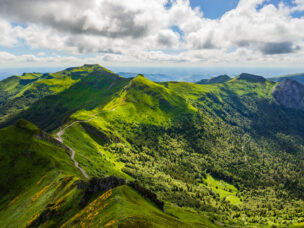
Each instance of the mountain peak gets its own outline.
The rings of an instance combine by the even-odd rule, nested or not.
[[[81,70],[90,70],[98,68],[104,68],[98,64],[85,64],[81,66],[71,67],[66,69],[66,71],[70,71]]]
[[[98,67],[102,67],[98,64],[84,64],[83,67],[89,67],[93,68]]]
[[[266,79],[264,77],[256,75],[245,73],[240,74],[237,78],[236,76],[236,80],[243,80],[248,82],[255,83],[262,82],[262,83],[266,81]]]
[[[208,84],[223,83],[228,81],[232,79],[227,75],[218,75],[220,76],[213,77],[209,79],[203,79],[195,83],[200,84]]]
[[[14,125],[19,128],[22,129],[26,130],[30,132],[35,133],[39,132],[40,130],[36,125],[24,119],[19,119]]]

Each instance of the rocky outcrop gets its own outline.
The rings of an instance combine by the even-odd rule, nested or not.
[[[272,93],[272,95],[277,102],[282,105],[288,108],[290,108],[299,109],[304,111],[304,86],[298,82],[294,80],[288,79],[286,79],[273,88]]]

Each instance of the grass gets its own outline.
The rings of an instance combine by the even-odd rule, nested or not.
[[[238,205],[242,204],[242,198],[237,196],[238,192],[239,193],[238,189],[234,186],[222,180],[218,180],[209,175],[208,174],[206,179],[204,179],[204,183],[209,187],[215,192],[218,193],[221,198],[225,199],[231,203],[231,204]]]
[[[133,79],[124,79],[101,67],[86,65],[80,68],[73,68],[53,74],[45,75],[21,88],[18,78],[10,78],[2,89],[3,93],[17,94],[20,99],[29,91],[41,91],[42,87],[48,91],[26,111],[24,116],[50,132],[56,132],[62,125],[66,126],[76,120],[91,120],[85,123],[76,123],[67,129],[63,137],[64,143],[76,151],[76,159],[91,177],[101,177],[113,175],[129,179],[131,175],[141,181],[144,186],[156,192],[161,197],[177,204],[210,211],[215,217],[209,218],[206,213],[199,213],[192,209],[178,207],[167,202],[164,214],[132,189],[124,186],[100,196],[86,208],[82,210],[77,206],[82,192],[75,187],[82,176],[73,165],[66,150],[34,136],[41,130],[27,122],[0,130],[0,164],[4,171],[0,175],[2,195],[0,207],[0,227],[17,227],[33,221],[52,203],[58,213],[57,218],[51,218],[43,225],[55,227],[62,223],[89,226],[123,226],[186,227],[214,227],[215,218],[227,224],[241,222],[246,223],[248,218],[263,219],[258,213],[264,209],[255,207],[265,198],[248,198],[246,191],[242,191],[244,201],[239,191],[232,185],[208,175],[204,181],[206,185],[201,185],[203,172],[209,168],[211,174],[217,167],[218,175],[225,174],[231,177],[229,169],[236,154],[242,156],[240,147],[242,138],[234,137],[233,132],[240,134],[245,131],[253,132],[254,123],[260,121],[264,124],[271,123],[278,126],[272,119],[276,113],[268,103],[272,102],[271,89],[276,84],[266,81],[250,81],[234,79],[228,82],[208,85],[180,82],[154,83],[140,75]],[[244,183],[252,180],[240,179],[247,175],[252,175],[251,168],[260,163],[260,150],[266,149],[259,145],[259,141],[251,141],[250,147],[254,148],[248,156],[253,162],[241,163],[243,170],[232,174],[237,181]],[[35,75],[25,75],[23,80],[35,80]],[[191,118],[197,115],[201,120],[193,123]],[[267,211],[267,219],[282,215],[270,215],[271,211]],[[272,198],[267,198],[272,202],[278,199],[273,191]],[[257,194],[269,193],[267,188]],[[196,205],[192,199],[202,200]],[[280,205],[266,205],[277,209]],[[30,209],[22,206],[23,201]],[[53,95],[44,97],[49,92]],[[240,130],[232,132],[231,128]],[[265,126],[265,130],[273,128]],[[283,165],[290,164],[287,160]],[[269,178],[276,174],[270,173]],[[289,217],[290,212],[284,211]]]
[[[115,75],[115,74],[104,68],[97,65],[85,65],[81,67],[68,69],[55,73],[48,74],[30,73],[25,74],[22,76],[12,76],[0,82],[0,107],[1,111],[0,118],[0,123],[8,123],[3,125],[6,126],[12,123],[17,119],[24,117],[26,114],[21,114],[21,112],[29,108],[31,105],[38,106],[35,102],[47,96],[60,94],[62,92],[67,90],[71,87],[95,72],[97,76],[104,75]],[[57,99],[55,105],[70,104],[68,108],[70,108],[68,115],[69,115],[76,111],[79,105],[77,98],[81,102],[80,106],[86,105],[91,107],[94,102],[92,93],[97,93],[96,89],[103,89],[99,86],[94,89],[92,77],[85,82],[89,90],[91,87],[91,94],[88,90],[84,90],[84,84],[78,84],[83,87],[80,89],[74,88],[69,92],[65,93]],[[41,107],[45,103],[49,105],[48,101],[54,105],[54,100],[50,99],[43,100],[40,104]],[[80,94],[76,99],[72,99],[75,95]],[[104,85],[110,86],[109,82],[104,84]],[[69,99],[74,102],[67,102],[67,99]],[[88,101],[88,99],[92,99],[93,101]],[[39,111],[34,108],[35,112]],[[95,78],[95,82],[99,81]],[[98,90],[104,92],[106,90]],[[113,90],[109,90],[108,94]],[[83,101],[87,99],[87,103]],[[100,103],[100,99],[96,101]],[[54,111],[56,107],[52,107]],[[32,119],[33,122],[36,122]]]
[[[101,195],[73,217],[72,219],[65,223],[62,228],[75,226],[78,227],[99,227],[103,226],[116,227],[177,227],[218,227],[201,215],[194,212],[178,209],[170,206],[166,208],[170,214],[164,212],[157,208],[149,201],[143,198],[141,195],[131,188],[127,186],[120,186]]]
[[[77,189],[76,185],[79,179],[77,177],[66,175],[64,173],[56,171],[51,171],[41,177],[37,182],[33,182],[30,186],[15,197],[0,210],[0,227],[24,227],[31,224],[42,212],[48,208],[56,211],[56,217],[49,218],[46,224],[59,224],[71,216],[79,210],[78,205],[74,203],[81,200],[81,191]]]
[[[0,177],[1,193],[8,193],[12,196],[31,186],[32,182],[39,181],[37,180],[42,175],[46,174],[50,170],[54,168],[70,174],[79,174],[70,160],[66,150],[51,143],[38,139],[35,135],[40,130],[33,125],[23,120],[17,123],[16,125],[6,128],[0,130],[0,164],[2,169]]]
[[[94,133],[87,130],[87,132],[78,122],[67,129],[66,130],[63,136],[65,144],[74,149],[76,153],[75,158],[79,163],[82,168],[86,171],[89,176],[94,177],[99,177],[110,176],[112,175],[128,179],[132,179],[120,170],[124,167],[124,164],[120,162],[117,162],[117,155],[112,154],[111,152],[101,145],[102,144],[101,139],[96,136],[94,138]]]
[[[99,106],[93,111],[96,113],[102,110],[105,111],[100,114],[98,119],[91,122],[90,124],[94,124],[105,127],[110,127],[111,123],[118,122],[122,120],[127,123],[140,123],[157,125],[170,124],[170,120],[181,113],[194,113],[196,109],[186,102],[185,98],[184,98],[171,89],[161,84],[155,83],[142,76],[136,76],[128,85],[103,107]],[[71,115],[75,119],[81,119],[86,118],[91,115],[88,111],[82,110]]]
[[[78,203],[82,196],[81,190],[77,189],[77,184],[82,176],[73,165],[66,152],[61,148],[35,137],[40,131],[36,126],[23,120],[13,126],[0,130],[0,164],[4,171],[0,173],[1,186],[0,227],[24,227],[31,224],[41,225],[41,227],[56,227],[60,224],[66,223],[63,227],[68,227],[72,224],[96,227],[103,225],[128,227],[132,225],[140,227],[144,226],[163,227],[213,227],[211,222],[205,217],[201,218],[201,215],[189,210],[182,213],[181,209],[168,206],[168,213],[161,212],[153,203],[145,199],[130,187],[124,186],[112,190],[100,196],[83,210],[79,208]],[[82,163],[96,162],[90,167],[86,167],[89,172],[90,168],[99,167],[105,174],[126,177],[121,171],[121,164],[115,161],[115,156],[106,151],[102,151],[100,158],[94,154],[99,149],[103,150],[89,134],[85,135],[83,128],[80,132],[81,124],[68,128],[65,138],[66,143],[69,137],[73,137],[77,143],[77,148],[83,149],[82,154],[78,150],[79,156],[75,159],[79,159],[81,164],[81,158],[93,159]],[[47,210],[52,210],[55,216],[50,215],[46,220],[39,220],[39,215]],[[94,170],[90,172],[95,175],[98,170]],[[74,142],[68,142],[69,147]]]
[[[54,210],[64,210],[67,214],[74,213],[71,206],[74,197],[80,197],[80,192],[76,187],[76,183],[81,179],[81,173],[74,166],[68,155],[66,150],[48,141],[42,140],[35,136],[41,132],[36,126],[26,121],[22,120],[15,125],[0,130],[0,162],[1,168],[0,179],[1,185],[0,190],[1,194],[0,207],[0,227],[23,227],[35,218],[39,216],[41,212],[47,208],[49,204],[53,203]],[[58,221],[65,216],[59,213]]]

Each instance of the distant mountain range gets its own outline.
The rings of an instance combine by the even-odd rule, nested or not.
[[[169,72],[163,73],[144,73],[145,77],[152,81],[158,82],[175,81],[200,82],[202,84],[206,84],[212,83],[217,80],[219,82],[224,81],[228,79],[227,77],[233,78],[238,75],[228,76],[229,75],[210,76],[213,74],[204,72],[205,73],[191,73],[185,70],[185,73],[181,72],[177,73],[176,71],[172,71],[175,73],[170,73],[169,74],[170,70],[166,70]],[[297,74],[291,74],[273,77],[267,77],[267,79],[273,81],[278,82],[282,81],[287,78],[292,79],[304,84],[304,73],[299,73]],[[13,75],[19,75],[25,72],[32,72],[31,69],[17,69],[15,70],[7,70],[3,72],[0,72],[0,80],[1,80]],[[122,76],[128,78],[136,77],[141,71],[136,72],[118,71],[117,70],[117,74]],[[50,72],[55,72],[58,68],[39,68],[34,70],[37,72],[43,73]],[[225,76],[225,78],[222,77]],[[159,70],[162,71],[164,70]],[[195,70],[198,71],[200,70]]]
[[[304,84],[304,73],[299,73],[301,74],[293,74],[285,75],[277,77],[273,77],[269,78],[268,79],[272,81],[279,82],[284,81],[286,79],[291,79],[299,82],[303,84]]]

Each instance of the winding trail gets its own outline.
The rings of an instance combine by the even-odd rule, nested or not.
[[[73,122],[69,125],[60,130],[56,135],[58,140],[62,143],[63,143],[62,135],[63,135],[66,129],[67,129],[76,123],[84,122],[88,122],[92,120],[97,118],[97,115],[100,113],[96,113],[93,117],[88,120],[82,121],[75,121]],[[83,175],[86,179],[90,179],[89,178],[87,174],[84,169],[81,168],[78,163],[75,159],[75,152],[72,148],[65,145],[70,151],[71,152],[71,156],[70,157],[72,161],[73,161],[76,168],[78,168]]]
[[[72,122],[72,123],[62,129],[56,134],[57,138],[57,140],[61,142],[63,145],[63,141],[62,136],[64,133],[66,129],[67,129],[76,123],[86,122],[90,122],[91,120],[96,119],[98,114],[103,113],[107,111],[102,111],[93,115],[93,117],[87,120],[80,121],[80,120]],[[70,157],[72,161],[73,161],[76,168],[78,168],[83,175],[86,179],[90,179],[89,178],[87,174],[84,169],[81,168],[78,163],[75,159],[75,152],[72,148],[65,145],[70,151],[71,152],[71,156]],[[109,111],[113,111],[116,109],[113,109]]]

